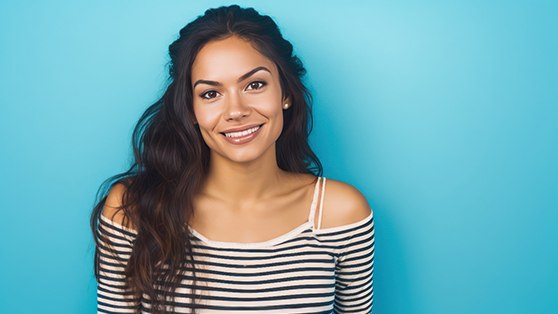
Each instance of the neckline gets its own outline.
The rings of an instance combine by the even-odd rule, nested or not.
[[[231,242],[219,241],[211,240],[206,237],[194,229],[189,226],[188,227],[191,233],[201,241],[206,244],[213,247],[224,248],[247,249],[267,247],[274,246],[282,243],[300,234],[304,231],[309,229],[312,225],[308,220],[302,224],[287,232],[272,239],[264,241],[258,242]]]
[[[269,240],[257,242],[240,242],[218,241],[212,240],[208,238],[187,224],[187,226],[191,233],[201,241],[209,246],[221,248],[227,248],[246,249],[268,247],[280,244],[298,235],[309,228],[314,232],[314,219],[318,196],[318,189],[320,181],[324,179],[321,177],[317,177],[314,189],[312,201],[310,208],[310,212],[306,221],[300,225],[283,234]]]

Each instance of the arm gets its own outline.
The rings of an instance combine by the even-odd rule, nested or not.
[[[373,300],[374,241],[374,222],[372,210],[363,194],[352,186],[330,179],[329,191],[324,204],[325,220],[326,224],[333,227],[342,226],[342,231],[338,231],[338,235],[341,236],[337,251],[336,266],[336,285],[334,305],[334,313],[372,313]]]
[[[123,226],[123,212],[115,210],[120,206],[124,189],[123,185],[117,184],[111,190],[107,198],[99,223],[97,235],[99,241],[98,250],[98,286],[97,291],[98,313],[136,313],[140,302],[134,297],[133,293],[126,288],[125,267],[132,251],[136,233],[133,229]]]
[[[374,259],[374,222],[371,214],[369,219],[362,220],[354,227],[350,229],[350,235],[347,241],[343,246],[337,261],[336,276],[336,287],[334,307],[335,313],[371,313],[373,302],[373,281]]]

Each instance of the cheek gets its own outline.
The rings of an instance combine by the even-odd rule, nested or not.
[[[253,101],[253,105],[254,109],[258,110],[261,114],[267,117],[272,117],[276,119],[278,116],[282,115],[282,104],[274,97],[269,97],[269,96],[261,99],[257,99]]]
[[[274,134],[273,137],[278,137],[281,132],[282,132],[284,124],[282,105],[276,101],[268,101],[264,103],[260,103],[258,107],[259,114],[263,116],[273,124],[268,126],[272,128],[268,131]]]
[[[220,115],[216,110],[212,110],[208,107],[195,106],[194,109],[194,113],[197,121],[201,129],[212,129],[217,125]]]

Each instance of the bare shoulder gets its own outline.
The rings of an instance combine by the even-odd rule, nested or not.
[[[102,211],[102,215],[115,223],[130,229],[134,229],[131,224],[122,207],[123,203],[123,198],[126,191],[126,186],[121,183],[116,183],[111,189],[108,194]]]
[[[366,198],[358,189],[351,185],[337,180],[327,179],[326,184],[323,206],[322,221],[320,228],[330,228],[347,225],[358,222],[368,217],[371,213],[371,209]]]

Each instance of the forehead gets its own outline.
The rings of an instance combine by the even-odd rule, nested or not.
[[[266,66],[272,73],[275,77],[277,71],[275,64],[269,59],[255,49],[248,41],[235,36],[232,36],[227,38],[210,42],[204,45],[198,53],[193,63],[191,76],[193,82],[198,79],[205,79],[221,81],[232,80],[236,81],[237,78],[249,71],[259,66]]]

